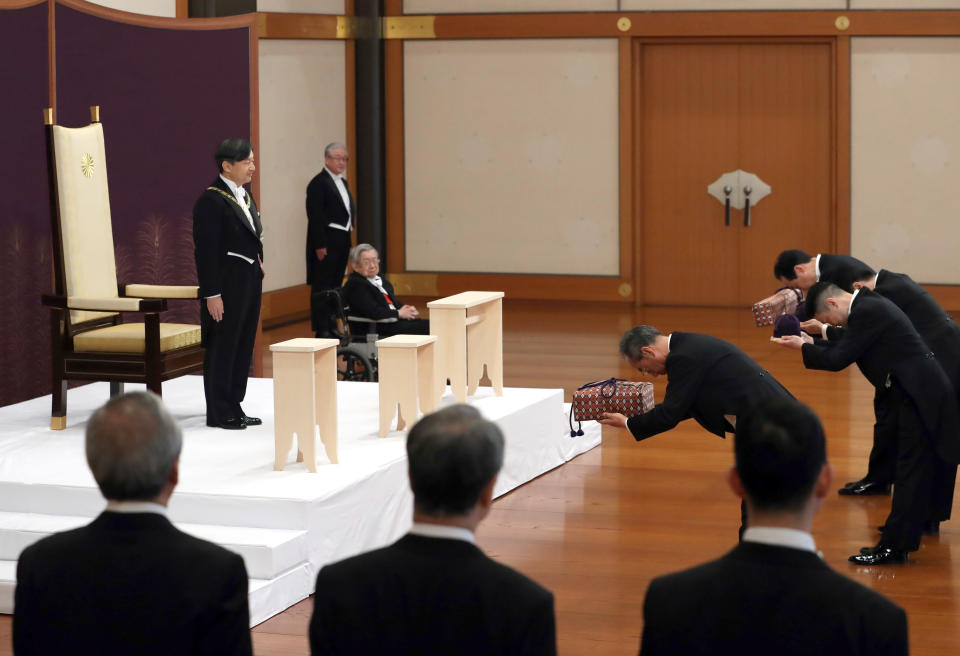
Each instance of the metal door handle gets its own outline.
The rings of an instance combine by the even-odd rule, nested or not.
[[[734,189],[729,185],[725,185],[723,189],[725,196],[725,226],[729,227],[731,225],[730,210],[730,195]]]
[[[744,204],[744,226],[749,228],[750,224],[750,195],[752,192],[752,187],[748,185],[743,188],[743,192],[745,197]]]

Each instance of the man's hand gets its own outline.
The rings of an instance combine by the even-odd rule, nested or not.
[[[598,421],[598,423],[605,425],[623,428],[627,428],[627,418],[625,415],[618,413],[604,413]]]
[[[398,311],[398,316],[403,319],[414,319],[418,317],[419,313],[415,306],[407,305],[403,305]]]
[[[224,308],[222,298],[222,296],[218,296],[214,297],[206,298],[206,306],[209,313],[216,322],[221,322],[224,312]]]
[[[316,257],[318,261],[322,260],[326,257],[327,253],[327,249],[325,248],[320,248],[315,250]]]
[[[800,327],[803,331],[810,334],[814,334],[818,336],[822,335],[822,328],[823,324],[819,321],[815,319],[811,319],[801,322]]]
[[[798,349],[796,350],[802,349],[803,343],[812,343],[813,339],[807,335],[800,336],[792,335],[787,335],[779,338],[779,343],[789,348]]]

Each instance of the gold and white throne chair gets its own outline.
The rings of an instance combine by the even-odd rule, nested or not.
[[[99,118],[99,107],[91,107],[91,125],[79,128],[67,128],[53,124],[53,110],[45,110],[53,241],[55,294],[42,295],[43,304],[51,308],[52,352],[52,404],[51,429],[58,430],[66,427],[67,384],[69,380],[109,381],[111,396],[121,393],[125,382],[145,383],[148,389],[160,395],[162,381],[202,370],[203,357],[199,325],[159,323],[159,313],[167,309],[167,299],[198,299],[198,286],[128,285],[119,290],[116,269],[103,131]],[[144,322],[124,322],[120,312],[143,313]]]

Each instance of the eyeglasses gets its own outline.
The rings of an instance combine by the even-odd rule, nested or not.
[[[368,258],[364,258],[359,261],[362,266],[377,265],[381,264],[379,258],[373,259]]]
[[[328,155],[327,157],[330,159],[337,161],[341,161],[345,162],[349,161],[349,157],[347,156],[340,156]]]

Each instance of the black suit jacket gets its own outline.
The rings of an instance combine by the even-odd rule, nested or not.
[[[657,578],[650,583],[644,603],[644,622],[640,654],[644,656],[676,655],[773,654],[780,656],[904,656],[908,653],[907,620],[904,610],[881,595],[831,570],[817,555],[802,550],[747,542],[739,545],[721,559],[684,571]]]
[[[957,433],[958,425],[956,401],[949,379],[904,312],[890,301],[864,287],[853,300],[843,339],[802,345],[803,363],[809,369],[840,371],[855,362],[865,377],[878,389],[883,389],[894,383],[899,384],[915,405],[926,432],[933,437],[938,453],[947,462],[960,462],[960,438]]]
[[[347,193],[350,200],[349,214],[334,180],[325,168],[308,183],[306,194],[306,210],[308,221],[308,227],[306,244],[307,284],[313,283],[313,267],[317,261],[315,250],[328,247],[327,230],[328,224],[333,223],[346,227],[349,217],[356,217],[356,209],[352,195],[347,186]]]
[[[673,332],[670,338],[669,353],[665,362],[668,383],[663,402],[647,413],[628,418],[627,427],[638,441],[671,429],[684,419],[694,418],[707,430],[722,437],[729,429],[725,415],[740,416],[759,400],[773,396],[793,396],[773,376],[764,370],[744,352],[729,342],[707,335],[693,333]]]
[[[251,194],[246,195],[251,202],[249,210],[254,223],[252,227],[227,184],[218,176],[203,193],[195,204],[193,212],[194,219],[193,230],[196,262],[201,299],[223,293],[224,284],[231,284],[231,277],[224,275],[231,257],[228,252],[236,253],[253,260],[256,267],[263,260],[262,229],[259,212]]]
[[[18,561],[13,638],[15,652],[21,656],[33,654],[154,654],[168,656],[172,654],[252,654],[249,623],[247,574],[241,557],[220,547],[180,532],[162,514],[104,512],[88,526],[44,538],[23,551]]]
[[[350,315],[378,320],[387,319],[398,319],[398,309],[404,305],[396,298],[392,284],[387,280],[385,276],[381,276],[383,286],[393,301],[395,309],[391,310],[382,293],[364,277],[356,272],[352,272],[342,288],[342,293],[346,304],[350,306]]]
[[[392,545],[324,567],[319,571],[309,632],[312,655],[357,655],[361,654],[491,656],[551,655],[556,653],[553,595],[521,574],[490,559],[475,545],[456,539],[431,538],[408,534]]]
[[[905,274],[895,273],[882,269],[878,274],[874,292],[889,300],[904,312],[922,339],[933,352],[950,380],[955,392],[960,396],[960,326],[951,318],[925,289]],[[832,326],[827,328],[827,335],[830,340],[841,339],[845,331],[845,328]]]
[[[875,271],[865,263],[849,255],[820,254],[819,266],[821,271],[819,281],[830,282],[849,292],[853,292],[853,283],[875,275]]]

